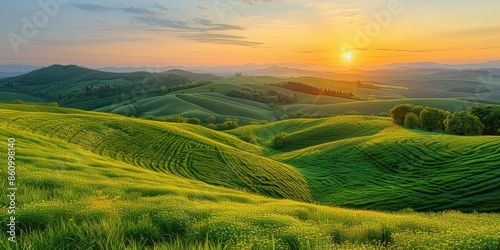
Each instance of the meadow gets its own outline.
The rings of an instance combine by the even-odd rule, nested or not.
[[[468,196],[476,200],[482,197],[486,203],[477,205],[478,209],[489,202],[498,201],[498,171],[486,162],[497,162],[494,138],[463,138],[437,135],[416,131],[396,131],[399,135],[389,140],[386,135],[399,129],[386,118],[346,116],[323,119],[300,119],[240,128],[227,134],[187,124],[170,124],[123,117],[115,115],[44,106],[0,104],[0,142],[16,137],[18,201],[17,215],[18,242],[12,245],[5,236],[0,239],[0,248],[5,249],[496,249],[500,248],[500,216],[496,213],[465,213],[449,210],[438,212],[415,212],[415,208],[404,208],[397,212],[368,211],[320,205],[321,191],[339,189],[331,183],[342,182],[351,186],[337,192],[352,197],[372,193],[398,181],[418,181],[424,186],[441,185],[440,179],[428,178],[434,168],[441,168],[439,174],[452,186],[457,179],[471,182],[476,176],[490,178],[491,189],[475,189],[474,185],[465,188],[472,193],[460,192],[462,196],[449,196],[453,201]],[[371,178],[376,177],[383,169],[379,162],[390,153],[371,159],[355,150],[356,144],[366,150],[388,151],[389,144],[397,144],[392,149],[401,148],[397,143],[406,138],[417,138],[407,146],[425,145],[427,150],[448,145],[450,151],[433,159],[424,152],[409,154],[412,158],[421,155],[423,163],[438,162],[444,159],[449,163],[464,150],[458,147],[466,141],[474,151],[463,153],[461,160],[469,160],[470,169],[451,173],[455,165],[444,171],[445,166],[419,166],[417,170],[402,176],[392,173],[396,177],[378,185],[374,180],[348,179],[362,172],[373,171]],[[340,167],[342,179],[312,174],[327,169],[326,158],[339,143],[347,144],[343,163],[359,158],[363,164]],[[280,152],[267,145],[274,132],[282,130],[290,134],[291,143]],[[244,129],[251,129],[259,138],[256,144],[242,142],[238,136]],[[6,187],[6,169],[2,169],[1,186]],[[2,212],[0,219],[2,224],[8,223],[9,216]],[[7,204],[7,196],[1,196],[1,203]],[[348,176],[346,167],[356,172]],[[203,165],[206,160],[203,155],[210,158],[209,164]],[[325,189],[317,189],[324,184],[331,184]],[[326,130],[329,138],[321,138]],[[308,171],[307,165],[318,169]],[[412,151],[403,147],[400,152]],[[345,135],[339,131],[351,131]]]

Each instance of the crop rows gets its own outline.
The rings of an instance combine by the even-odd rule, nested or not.
[[[273,197],[303,200],[310,200],[310,194],[305,180],[298,171],[291,167],[281,163],[237,149],[213,140],[217,135],[209,139],[182,128],[191,125],[171,124],[118,118],[105,118],[80,115],[60,115],[37,113],[24,113],[13,119],[12,126],[19,130],[59,139],[79,146],[94,153],[159,172],[165,172],[186,178],[200,180],[207,183],[250,191]]]

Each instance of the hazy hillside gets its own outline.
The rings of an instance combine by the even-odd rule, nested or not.
[[[57,65],[39,69],[23,75],[4,79],[0,79],[0,90],[13,95],[21,93],[29,96],[20,100],[27,101],[31,97],[39,98],[51,102],[57,102],[61,105],[75,107],[83,109],[93,109],[121,101],[160,95],[175,89],[185,89],[206,84],[211,80],[220,79],[221,77],[210,74],[200,74],[179,70],[173,70],[162,73],[139,72],[129,73],[114,73],[106,72],[84,68],[72,65],[67,66]],[[0,101],[7,101],[13,98],[8,94],[4,97],[0,97]]]

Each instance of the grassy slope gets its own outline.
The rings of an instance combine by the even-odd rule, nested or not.
[[[0,112],[2,116],[1,121],[10,127],[28,133],[33,133],[60,139],[67,142],[72,143],[98,154],[108,156],[132,164],[160,172],[168,172],[182,177],[199,180],[212,184],[246,190],[268,196],[310,201],[310,195],[306,182],[296,169],[284,164],[251,153],[259,152],[259,148],[253,145],[243,143],[237,139],[228,137],[221,142],[217,141],[223,134],[197,126],[173,124],[145,121],[98,113],[83,113],[79,111],[71,113],[17,112],[6,110],[12,107],[19,109],[24,106],[10,105],[2,105]],[[208,137],[202,136],[208,132],[215,135]],[[47,109],[47,111],[55,110],[72,111],[66,109]],[[25,109],[32,109],[30,105]]]
[[[411,103],[416,105],[429,106],[451,111],[459,111],[467,109],[471,105],[484,103],[488,103],[491,101],[479,100],[469,100],[471,101],[449,98],[409,98],[405,99],[383,100],[366,101],[325,105],[308,105],[294,104],[285,106],[288,112],[300,112],[315,114],[313,113],[328,114],[341,114],[350,111],[355,111],[365,115],[376,114],[383,112],[387,112],[392,108],[398,104]]]
[[[17,100],[21,100],[25,102],[35,102],[39,103],[42,102],[46,102],[48,101],[42,98],[35,97],[27,93],[21,93],[5,91],[0,91],[0,101],[9,102],[15,101]]]
[[[161,116],[176,115],[182,115],[186,117],[197,117],[203,120],[209,116],[214,115],[218,117],[220,122],[229,117],[234,118],[240,118],[240,120],[266,120],[271,121],[275,120],[272,110],[268,105],[260,103],[229,97],[216,93],[204,92],[206,93],[178,93],[143,99],[131,104],[124,103],[113,105],[95,110],[100,111],[116,113],[126,115],[130,114],[130,110],[138,108],[141,116],[153,115],[157,117]]]
[[[481,249],[498,249],[500,245],[500,216],[493,214],[468,215],[452,212],[434,214],[369,212],[320,206],[285,200],[276,200],[183,178],[167,173],[160,173],[86,150],[84,142],[81,146],[60,139],[42,135],[41,130],[28,131],[14,124],[30,116],[47,115],[46,111],[58,111],[51,118],[64,118],[65,112],[75,116],[72,111],[47,107],[36,108],[37,112],[6,111],[4,108],[22,110],[35,108],[19,105],[2,105],[0,120],[0,141],[6,142],[9,137],[16,137],[17,167],[17,210],[18,244],[9,244],[6,237],[0,237],[0,249],[149,249],[153,248],[174,250],[189,249],[357,249],[469,249],[473,247]],[[112,121],[116,116],[74,111],[85,116],[82,126],[89,120],[105,118]],[[8,214],[0,213],[1,224],[8,224]],[[219,134],[212,134],[213,139],[223,137],[230,141],[229,137]],[[6,178],[1,178],[0,182],[3,187],[7,185]],[[7,204],[7,196],[1,196],[0,201]],[[127,124],[128,118],[119,123]],[[189,126],[188,130],[198,130]]]
[[[292,104],[279,106],[286,112],[293,113],[300,112],[312,114],[340,114],[351,111],[355,111],[367,115],[387,112],[397,104],[410,103],[426,106],[431,106],[451,111],[461,110],[484,100],[473,99],[469,101],[453,98],[407,98],[393,90],[379,90],[355,88],[347,84],[341,84],[330,80],[310,78],[246,77],[230,77],[214,81],[213,84],[176,92],[162,96],[147,98],[132,103],[128,101],[115,104],[98,109],[95,111],[104,111],[127,115],[134,112],[138,108],[141,116],[151,115],[158,116],[180,114],[189,117],[198,117],[202,120],[211,114],[222,118],[237,117],[243,120],[264,120],[272,121],[277,120],[270,108],[264,104],[241,99],[237,99],[225,96],[228,90],[247,87],[264,91],[275,90],[288,94],[296,94],[300,102]],[[337,89],[353,91],[357,96],[369,101],[361,101],[325,96],[317,96],[300,93],[277,87],[267,86],[263,84],[282,81],[303,81],[315,86],[326,86]],[[213,87],[214,93],[208,91]]]
[[[500,205],[498,198],[500,194],[500,137],[462,137],[407,129],[394,125],[389,118],[354,116],[342,116],[319,120],[294,119],[261,126],[248,126],[230,132],[239,136],[244,130],[250,130],[257,135],[259,144],[267,145],[275,133],[283,131],[289,133],[289,145],[281,151],[268,149],[267,154],[279,161],[285,162],[297,168],[307,177],[314,199],[325,203],[351,207],[390,210],[396,210],[408,207],[421,211],[455,209],[466,211],[499,211]]]

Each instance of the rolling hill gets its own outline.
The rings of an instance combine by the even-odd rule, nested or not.
[[[52,65],[52,66],[41,68],[19,76],[4,79],[0,79],[0,91],[4,92],[5,96],[0,97],[0,101],[7,101],[13,98],[16,94],[23,93],[29,97],[20,99],[28,102],[27,99],[35,97],[50,102],[57,102],[61,105],[74,107],[84,109],[92,109],[118,102],[125,100],[130,100],[136,98],[155,96],[162,94],[160,89],[161,85],[165,87],[165,92],[172,88],[183,86],[189,89],[189,83],[196,82],[200,85],[209,83],[205,81],[220,79],[221,77],[210,74],[201,74],[180,70],[172,70],[161,73],[140,72],[128,73],[114,73],[106,72],[84,68],[73,65]]]
[[[493,205],[498,192],[495,183],[484,179],[498,176],[494,169],[487,173],[488,163],[479,166],[482,156],[494,163],[498,154],[488,154],[492,144],[496,142],[493,138],[465,138],[460,146],[479,145],[470,152],[455,148],[457,139],[424,134],[397,128],[385,119],[370,117],[341,117],[326,119],[299,119],[243,128],[230,132],[237,135],[243,129],[251,129],[259,135],[259,145],[246,144],[233,136],[185,124],[167,124],[79,110],[31,105],[0,104],[0,140],[6,142],[9,137],[16,139],[16,224],[19,240],[15,245],[2,236],[0,243],[1,249],[217,249],[412,249],[416,248],[463,249],[497,249],[500,245],[500,217],[496,214],[463,214],[458,212],[416,213],[407,209],[402,212],[387,213],[322,206],[290,200],[269,198],[264,196],[309,200],[309,184],[313,198],[321,200],[318,187],[326,186],[325,199],[339,192],[354,200],[355,204],[369,207],[374,205],[355,203],[357,197],[372,201],[367,195],[395,186],[385,197],[388,202],[401,190],[397,188],[398,180],[417,181],[430,193],[441,180],[447,180],[441,191],[457,185],[465,188],[456,190],[460,197],[452,193],[446,194],[450,199],[466,197],[478,201],[486,201],[489,194]],[[408,165],[405,174],[385,171],[381,160],[389,155],[387,148],[404,138],[416,138],[412,145],[427,141],[429,150],[444,143],[450,146],[449,152],[431,157],[424,152],[407,154],[407,148],[392,147],[402,155],[414,157],[421,155],[422,166],[412,172]],[[265,145],[274,132],[282,130],[290,133],[290,145],[283,151],[272,150]],[[331,172],[328,165],[331,149],[346,156],[335,159],[340,165]],[[459,155],[471,165],[455,173],[448,172],[459,167],[450,158]],[[424,165],[431,162],[438,163],[442,157],[452,166],[435,165],[437,175]],[[355,145],[365,148],[366,153],[377,157],[371,159],[354,149]],[[4,225],[10,222],[10,215],[1,212],[0,220]],[[395,141],[383,139],[398,131]],[[377,175],[381,170],[387,178],[386,182],[375,182],[384,179]],[[479,179],[484,181],[485,189],[477,188]],[[356,157],[363,162],[345,165]],[[1,186],[7,186],[7,178],[0,178]],[[0,201],[6,205],[8,196],[1,196]],[[347,145],[338,152],[339,143]],[[298,160],[296,155],[303,155],[303,161]],[[346,183],[343,189],[337,182]],[[298,168],[301,174],[290,166]]]
[[[274,121],[282,118],[284,113],[292,117],[305,115],[310,116],[336,115],[352,112],[368,115],[386,112],[395,105],[409,102],[426,106],[433,106],[450,111],[460,111],[474,104],[497,103],[499,95],[497,77],[483,78],[490,73],[485,70],[436,70],[429,72],[422,69],[412,69],[404,71],[389,70],[381,71],[359,71],[338,72],[325,78],[314,76],[289,77],[285,76],[257,76],[247,75],[222,78],[208,73],[194,73],[182,70],[174,69],[161,73],[140,72],[128,73],[112,73],[73,66],[54,65],[19,76],[0,80],[0,101],[22,100],[26,102],[57,102],[61,106],[81,109],[115,113],[127,116],[158,116],[180,115],[199,118],[203,121],[209,116],[214,115],[221,120],[228,118],[239,118],[242,124],[261,120]],[[278,91],[299,98],[295,103],[278,105],[279,112],[272,106],[262,103],[225,96],[230,89],[250,88],[260,91]],[[321,95],[312,95],[268,85],[287,81],[302,82],[317,88],[327,88],[342,91],[349,91],[354,94],[355,100]],[[357,81],[375,88],[362,87]],[[287,68],[277,68],[273,69],[286,70]]]
[[[260,149],[253,145],[243,143],[236,138],[227,138],[215,132],[199,126],[182,125],[147,121],[136,119],[124,118],[120,116],[97,113],[86,114],[76,113],[63,113],[53,114],[57,109],[47,107],[42,113],[42,108],[33,113],[27,105],[24,112],[6,110],[12,105],[6,105],[1,108],[2,115],[1,122],[19,131],[41,135],[75,144],[94,153],[105,156],[138,166],[160,172],[166,172],[186,178],[199,180],[211,184],[241,189],[273,197],[310,201],[309,189],[303,176],[299,174],[297,170],[285,164],[255,154]],[[207,136],[199,135],[209,133],[213,135]]]
[[[470,212],[474,210],[481,211],[498,212],[500,207],[498,198],[500,194],[500,158],[500,137],[463,137],[406,129],[393,124],[390,118],[359,116],[342,116],[326,119],[296,119],[272,123],[267,125],[243,127],[229,132],[238,136],[247,131],[256,135],[258,143],[265,147],[277,132],[289,133],[287,146],[279,151],[268,149],[265,154],[271,158],[295,167],[307,178],[313,199],[326,204],[358,208],[363,208],[393,211],[409,207],[419,211],[431,211],[453,209]]]

